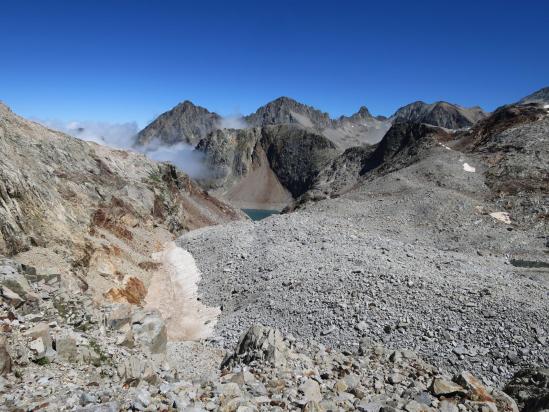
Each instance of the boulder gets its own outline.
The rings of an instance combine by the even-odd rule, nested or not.
[[[521,411],[528,412],[535,412],[549,409],[549,368],[525,368],[516,373],[508,384],[504,388],[504,392],[509,395],[517,401],[518,407]]]
[[[307,379],[301,386],[300,384],[299,391],[302,393],[304,402],[318,402],[322,401],[322,397],[319,384],[315,380],[311,379]]]
[[[148,349],[151,353],[155,354],[166,353],[167,337],[167,329],[164,321],[159,311],[155,310],[139,310],[133,314],[131,319],[132,325],[131,329],[135,343],[139,344]]]
[[[124,326],[124,325],[129,324],[132,318],[132,305],[125,303],[119,304],[113,304],[108,307],[107,312],[105,319],[106,326],[112,329],[117,330]]]
[[[52,339],[50,334],[49,325],[43,322],[40,322],[30,329],[23,334],[31,339],[31,345],[34,341],[33,347],[39,348],[40,344],[38,341],[39,339],[44,347],[44,351],[47,352],[52,350]]]
[[[41,358],[45,356],[46,354],[46,347],[42,338],[43,337],[39,337],[37,338],[32,340],[28,345],[28,347],[33,355],[34,358]]]
[[[252,362],[266,362],[278,367],[285,366],[289,349],[283,340],[281,333],[276,329],[259,325],[254,325],[244,334],[241,337],[234,352],[228,355],[223,361],[221,366],[222,368],[229,367],[238,363],[248,364]]]
[[[8,351],[7,347],[7,343],[4,337],[0,337],[0,376],[4,376],[8,374],[12,371],[12,359]]]
[[[457,395],[462,396],[466,395],[466,390],[461,386],[449,380],[445,379],[441,377],[437,377],[433,379],[431,387],[431,391],[435,396],[440,397],[444,396],[445,397],[449,397]]]
[[[469,372],[462,372],[454,378],[454,381],[466,388],[468,393],[467,394],[468,399],[477,402],[482,402],[495,403],[494,399],[488,391],[480,381]]]
[[[117,371],[119,376],[126,385],[137,386],[140,381],[145,381],[152,384],[158,380],[158,377],[151,364],[147,361],[137,356],[130,356],[125,361],[118,365]]]
[[[31,269],[19,263],[7,258],[0,258],[0,286],[7,288],[21,298],[28,300],[36,300],[36,296],[33,291],[28,281],[25,276],[26,270],[31,270]],[[4,296],[4,289],[3,294]]]
[[[70,334],[64,334],[57,337],[55,341],[56,345],[56,351],[58,356],[68,361],[74,361],[78,359],[78,350],[75,337]]]
[[[16,308],[23,304],[25,300],[6,286],[2,286],[0,289],[1,295],[4,300],[9,304],[12,306],[16,307]]]
[[[499,412],[519,412],[518,406],[514,400],[508,395],[504,392],[498,389],[493,389],[491,394],[494,399]]]

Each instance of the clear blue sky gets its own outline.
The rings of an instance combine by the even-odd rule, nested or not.
[[[375,114],[390,114],[398,107],[416,100],[445,100],[465,105],[480,105],[488,110],[512,101],[549,84],[549,1],[418,1],[248,1],[43,1],[4,1],[0,8],[0,98],[20,114],[44,119],[87,120],[119,122],[136,120],[142,127],[155,116],[186,99],[223,114],[248,113],[277,96],[287,95],[336,115],[350,114],[364,104]]]

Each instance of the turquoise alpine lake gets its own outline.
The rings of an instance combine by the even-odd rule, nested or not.
[[[261,220],[271,215],[281,213],[277,210],[261,209],[242,209],[242,211],[246,213],[252,220],[257,221]]]

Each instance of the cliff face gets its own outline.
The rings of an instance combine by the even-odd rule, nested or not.
[[[67,282],[78,288],[91,288],[99,299],[109,290],[122,290],[137,280],[146,287],[150,276],[150,254],[161,249],[163,244],[187,230],[241,218],[240,213],[208,195],[185,175],[169,164],[156,163],[139,154],[113,149],[76,139],[16,116],[5,105],[0,108],[0,253],[33,266],[42,267],[45,260],[49,270],[62,275]]]
[[[298,196],[306,191],[314,178],[324,165],[337,155],[336,146],[323,136],[292,125],[281,125],[239,130],[230,129],[218,130],[199,142],[196,149],[204,153],[207,164],[212,176],[201,181],[203,185],[212,189],[235,204],[244,206],[261,208],[270,207],[284,207],[292,198]]]

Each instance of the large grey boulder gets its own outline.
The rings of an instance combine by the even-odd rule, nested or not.
[[[285,366],[289,352],[289,348],[284,341],[280,332],[276,329],[259,325],[254,325],[241,337],[234,352],[226,357],[222,363],[221,368],[228,367],[238,363],[249,364],[253,362],[260,362],[269,363],[276,367]]]
[[[160,313],[156,310],[139,310],[132,315],[131,321],[132,325],[131,329],[135,342],[146,348],[153,354],[160,354],[166,352],[167,338],[167,330],[166,325]]]
[[[118,365],[117,370],[119,376],[125,384],[136,386],[141,381],[145,381],[149,383],[153,383],[157,381],[158,377],[151,363],[141,357],[135,356],[131,356]]]
[[[27,267],[17,262],[7,258],[0,258],[0,286],[2,286],[2,295],[9,295],[11,291],[24,300],[36,300],[36,296],[25,275],[27,271],[32,271],[32,268]]]

